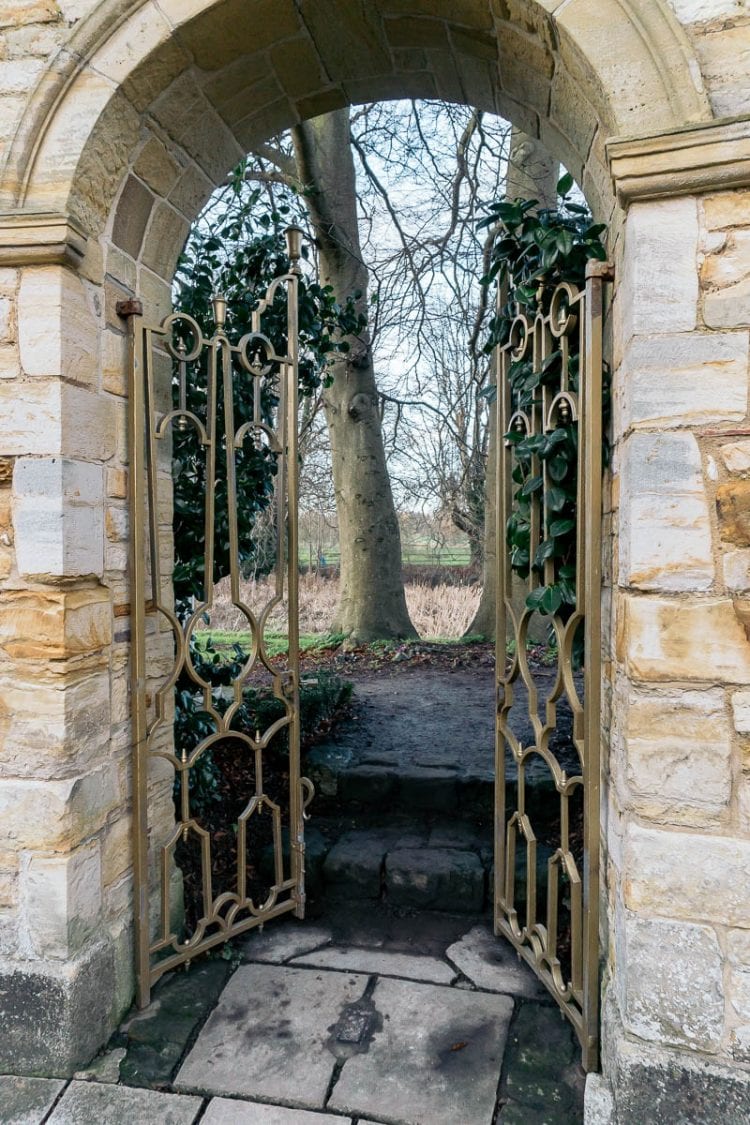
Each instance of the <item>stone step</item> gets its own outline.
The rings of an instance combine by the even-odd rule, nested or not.
[[[332,743],[316,746],[307,756],[304,769],[316,787],[316,807],[324,810],[332,805],[367,810],[387,808],[393,812],[449,813],[465,817],[491,816],[494,805],[494,782],[491,772],[475,773],[443,765],[395,763],[384,760],[354,760],[351,750]],[[537,825],[542,826],[559,815],[559,797],[546,764],[540,758],[538,763],[532,763],[526,770],[526,810]],[[517,786],[515,765],[510,765],[506,771],[506,809],[512,812],[516,808]]]

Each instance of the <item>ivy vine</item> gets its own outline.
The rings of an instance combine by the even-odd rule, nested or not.
[[[512,570],[526,580],[532,570],[543,576],[546,561],[554,560],[554,581],[538,585],[526,599],[526,606],[543,614],[568,616],[575,604],[578,455],[577,424],[560,420],[554,430],[530,436],[514,430],[502,436],[514,449],[512,510],[505,529]],[[594,223],[588,207],[571,197],[574,181],[568,173],[557,184],[559,203],[556,209],[538,209],[538,200],[501,201],[491,204],[481,226],[499,228],[485,285],[498,281],[507,297],[491,323],[486,351],[509,341],[512,322],[520,311],[531,321],[539,311],[548,314],[553,291],[564,281],[583,289],[588,260],[607,260],[602,238],[606,226]],[[541,401],[542,388],[560,389],[562,354],[558,349],[548,356],[539,370],[535,370],[530,355],[511,364],[508,372],[516,408],[528,413]],[[544,494],[547,518],[546,536],[538,544],[531,543],[531,510],[533,497],[543,492],[543,476],[534,472],[534,458],[547,470],[548,484]],[[568,377],[572,392],[579,391],[578,335],[574,333],[569,339]],[[605,376],[604,398],[605,424],[609,413],[609,386]],[[495,399],[497,388],[487,388],[487,398]]]

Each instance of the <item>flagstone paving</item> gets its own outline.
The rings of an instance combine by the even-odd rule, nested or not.
[[[0,1078],[0,1125],[280,1125],[581,1125],[583,1079],[575,1037],[542,987],[506,943],[492,935],[486,916],[398,912],[381,903],[333,904],[321,920],[302,923],[290,918],[251,934],[234,948],[235,961],[205,960],[158,983],[150,1008],[130,1015],[103,1055],[72,1081]]]

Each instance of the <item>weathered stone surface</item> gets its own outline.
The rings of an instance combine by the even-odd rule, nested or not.
[[[586,1079],[584,1107],[584,1125],[613,1125],[614,1119],[614,1103],[611,1091],[604,1077],[600,1074],[590,1073]]]
[[[747,225],[750,204],[750,192],[743,190],[725,192],[715,195],[705,196],[703,200],[703,211],[706,227],[711,230]]]
[[[743,595],[750,592],[750,549],[725,552],[723,556],[723,570],[724,582],[730,592]]]
[[[457,975],[451,966],[435,958],[419,955],[413,955],[386,950],[373,950],[354,947],[330,946],[294,959],[294,965],[318,967],[388,977],[397,977],[437,984],[450,985]]]
[[[628,597],[624,599],[617,648],[627,663],[628,671],[635,680],[648,681],[689,680],[738,684],[750,683],[750,646],[743,625],[736,614],[731,599],[707,598],[699,601],[682,599],[677,612],[675,601],[650,597]]]
[[[159,196],[166,196],[175,184],[181,170],[177,162],[164,145],[157,137],[151,137],[140,152],[134,166],[134,173],[150,188]]]
[[[375,832],[353,832],[347,834],[339,840],[329,852],[323,866],[323,876],[327,889],[340,889],[342,893],[356,897],[374,899],[379,897],[381,889],[381,876],[383,860],[388,844],[387,839]]]
[[[746,278],[733,284],[706,294],[704,300],[704,319],[709,327],[718,329],[727,328],[745,327],[750,324],[750,278]]]
[[[639,914],[715,924],[719,904],[723,923],[735,926],[750,927],[750,902],[745,892],[750,871],[750,841],[725,837],[646,829],[632,823],[627,830],[625,853],[626,875],[624,889],[626,906]]]
[[[322,744],[312,748],[305,756],[305,772],[315,786],[316,794],[326,797],[332,797],[337,796],[339,775],[344,771],[351,761],[352,757],[351,749],[333,744]]]
[[[634,337],[626,348],[620,375],[623,391],[623,428],[644,426],[675,427],[744,418],[747,410],[747,384],[748,340],[746,333],[719,333],[658,335],[647,337]]]
[[[624,992],[624,1021],[627,1028],[641,1039],[711,1052],[718,1049],[724,1029],[724,997],[721,953],[715,931],[711,927],[669,922],[628,915],[624,924],[626,955]],[[700,1004],[695,1003],[696,994],[700,996]]]
[[[19,1072],[30,1075],[70,1075],[88,1062],[106,1040],[111,1029],[113,958],[111,947],[104,943],[91,947],[79,958],[57,963],[34,961],[0,963],[0,1016],[4,1032],[0,1040],[0,1066],[5,1073]]]
[[[202,1098],[135,1089],[125,1086],[96,1083],[72,1082],[48,1120],[51,1125],[120,1125],[124,1120],[133,1125],[149,1125],[158,1120],[161,1125],[192,1125],[202,1105]]]
[[[328,945],[332,939],[331,930],[327,927],[305,923],[301,924],[295,920],[286,924],[280,921],[271,923],[264,931],[254,930],[243,944],[243,954],[247,960],[279,964]]]
[[[700,453],[696,439],[690,434],[648,434],[636,433],[628,439],[621,454],[620,544],[620,580],[622,584],[648,590],[671,592],[708,589],[713,581],[714,569],[708,504],[703,481]]]
[[[631,206],[628,212],[624,259],[619,294],[625,306],[621,311],[623,344],[632,336],[692,331],[696,326],[698,297],[697,253],[698,239],[697,202],[689,197],[668,200],[637,203]]]
[[[459,1121],[489,1121],[492,1115],[512,1004],[507,997],[484,995],[407,982],[380,980],[373,993],[373,1004],[382,1021],[367,1052],[348,1059],[328,1104],[332,1109],[347,1113],[436,1125],[455,1125]]]
[[[738,475],[745,475],[750,472],[750,441],[743,440],[727,443],[721,446],[720,453],[722,461],[729,472]]]
[[[732,705],[734,721],[734,726],[738,733],[745,735],[750,735],[750,692],[746,691],[735,692],[732,696]]]
[[[99,338],[94,313],[80,280],[68,270],[56,266],[23,271],[18,300],[19,337],[21,364],[26,375],[38,377],[61,377],[85,386],[94,385],[98,372]]]
[[[506,1088],[508,1095],[528,1113],[540,1112],[556,1121],[575,1120],[574,1111],[578,1108],[575,1088],[570,1083],[572,1062],[576,1051],[572,1030],[555,1008],[524,1002],[510,1030],[507,1064]]]
[[[114,222],[112,235],[114,243],[134,259],[138,258],[155,197],[137,178],[130,176],[123,187]]]
[[[24,873],[22,883],[22,900],[24,904],[26,932],[36,955],[40,957],[64,959],[75,956],[94,933],[99,923],[102,905],[101,853],[98,840],[94,840],[66,857],[32,856]]]
[[[650,692],[634,688],[620,704],[625,714],[626,750],[626,776],[635,793],[642,795],[643,800],[638,801],[638,810],[657,820],[674,813],[672,802],[694,809],[700,818],[701,811],[716,814],[727,806],[731,792],[731,731],[722,690]],[[689,821],[687,809],[682,815]]]
[[[750,1110],[750,1078],[746,1071],[715,1061],[691,1057],[686,1053],[652,1048],[646,1052],[642,1045],[622,1039],[617,1043],[617,1055],[613,1070],[616,1075],[616,1119],[617,1123],[647,1122],[651,1125],[694,1125],[698,1122],[743,1121]]]
[[[291,1109],[280,1106],[262,1104],[255,1102],[250,1104],[223,1098],[213,1098],[201,1121],[209,1125],[350,1125],[350,1119],[336,1115],[324,1114],[309,1110]]]
[[[390,851],[386,857],[385,880],[389,904],[422,908],[475,913],[483,908],[485,875],[479,856],[471,852],[448,849],[403,848]]]
[[[323,1108],[336,1057],[326,1046],[332,1028],[347,1006],[360,1000],[368,980],[363,976],[258,964],[239,968],[231,979],[177,1077],[175,1085],[180,1089],[198,1089],[261,1099],[270,1097],[297,1105]],[[239,1068],[236,1061],[241,1051],[243,1063]]]
[[[338,793],[344,802],[361,802],[365,804],[379,804],[390,799],[396,785],[396,775],[392,768],[361,764],[347,769],[338,776]]]
[[[481,925],[473,928],[459,941],[451,945],[446,951],[447,958],[480,990],[527,997],[535,999],[546,995],[546,991],[528,966],[524,964],[506,940],[493,934],[489,926]]]
[[[60,1080],[6,1076],[0,1076],[0,1111],[4,1125],[38,1125],[45,1117],[64,1086],[64,1082]]]
[[[0,648],[10,657],[17,660],[32,659],[60,659],[104,649],[111,641],[111,615],[109,590],[102,587],[89,587],[77,590],[11,591],[0,593]]]
[[[101,576],[103,572],[103,469],[98,465],[61,458],[17,458],[15,465],[13,483],[13,518],[17,563],[21,576],[30,578],[47,575],[58,577]]]
[[[719,518],[720,532],[722,539],[742,547],[750,547],[750,481],[736,480],[719,484],[716,495]]]

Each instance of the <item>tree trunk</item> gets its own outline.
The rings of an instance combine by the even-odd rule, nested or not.
[[[506,183],[506,198],[513,200],[518,198],[539,200],[540,208],[554,208],[558,204],[556,187],[559,176],[559,166],[540,143],[514,127],[511,134],[510,153]],[[477,611],[466,634],[479,634],[489,639],[495,639],[497,562],[496,553],[496,479],[499,447],[494,405],[490,414],[485,499],[483,584],[482,593]],[[526,584],[514,574],[512,597],[514,608],[519,615],[523,610],[526,594]]]
[[[366,328],[357,337],[349,339],[350,351],[334,361],[332,385],[325,391],[324,402],[331,443],[333,478],[339,527],[341,567],[340,600],[333,629],[346,634],[354,644],[380,639],[417,636],[406,606],[402,574],[400,533],[384,452],[374,368],[369,334]],[[349,111],[339,110],[308,121],[292,129],[298,175],[318,245],[321,283],[332,287],[336,300],[343,304],[354,295],[359,312],[367,313],[368,271],[361,254],[356,203],[356,176],[350,142]]]

